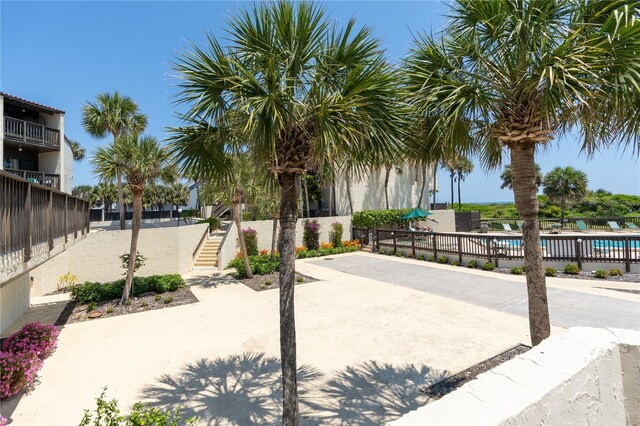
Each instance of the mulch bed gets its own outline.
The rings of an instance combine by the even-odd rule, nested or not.
[[[236,278],[237,281],[256,291],[264,291],[279,288],[279,273],[277,272],[263,275],[255,275],[250,279],[242,279]],[[296,286],[312,282],[316,282],[317,280],[311,277],[298,273],[296,273],[296,280],[295,284]]]
[[[126,305],[120,304],[120,299],[115,299],[98,303],[95,309],[91,311],[87,311],[87,304],[70,301],[54,325],[59,326],[78,322],[91,321],[102,318],[107,318],[116,316],[167,308],[198,302],[198,301],[187,285],[173,292],[158,294],[152,292],[143,294],[130,299],[131,305]]]
[[[556,278],[580,279],[583,280],[611,281],[624,282],[640,283],[640,274],[632,273],[623,273],[623,275],[617,276],[609,276],[603,279],[597,278],[590,272],[581,271],[579,275],[566,274],[558,269]],[[495,272],[513,275],[510,272],[510,268],[503,268],[501,267],[494,269],[494,273]]]
[[[437,383],[420,391],[434,400],[439,399],[477,377],[478,375],[488,371],[497,366],[529,350],[531,347],[521,344],[484,361],[469,368]]]

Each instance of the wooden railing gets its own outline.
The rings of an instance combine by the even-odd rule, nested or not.
[[[52,174],[40,172],[23,170],[11,169],[5,169],[5,171],[20,177],[29,181],[35,183],[54,189],[59,190],[60,188],[60,175],[56,174]]]
[[[28,262],[36,257],[41,258],[53,250],[55,245],[68,242],[70,238],[75,239],[89,232],[89,202],[18,177],[0,169],[0,266],[4,269]]]
[[[477,259],[486,259],[498,266],[501,260],[524,260],[524,255],[521,236],[475,234],[421,232],[385,229],[374,229],[373,234],[373,247],[376,252],[382,248],[396,253],[400,251],[414,256],[418,254],[439,256],[444,255],[452,256],[462,263],[463,257]],[[541,235],[541,244],[544,260],[575,263],[581,268],[583,262],[611,263],[624,264],[626,271],[630,272],[631,264],[640,264],[640,234],[618,235],[586,235]],[[355,239],[372,231],[365,228],[353,228],[352,234]]]
[[[13,118],[14,117],[4,116],[4,137],[8,139],[26,144],[35,145],[57,149],[60,147],[60,142],[59,131],[39,124]]]

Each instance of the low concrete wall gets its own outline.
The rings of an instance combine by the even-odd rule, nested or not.
[[[78,276],[79,282],[88,281],[106,282],[121,278],[123,271],[119,256],[129,251],[131,230],[114,230],[110,231],[93,231],[83,240],[31,271],[33,279],[33,296],[40,296],[56,290],[58,278],[69,271]],[[147,258],[146,264],[136,273],[140,275],[147,275],[169,273],[186,273],[193,268],[193,254],[207,229],[208,223],[188,226],[142,229],[139,236],[138,251]]]
[[[409,426],[430,424],[447,425],[488,425],[551,424],[640,424],[640,332],[629,330],[585,328],[571,328],[566,333],[549,338],[526,353],[493,369],[441,399],[412,412],[391,423],[394,426]]]
[[[261,221],[246,221],[241,223],[242,230],[250,228],[257,230],[258,246],[258,250],[271,250],[273,227],[273,220],[263,220]],[[329,242],[329,234],[331,230],[331,223],[338,222],[343,225],[343,240],[350,240],[351,232],[351,216],[337,216],[331,217],[312,218],[311,220],[317,220],[320,224],[320,242]],[[219,262],[220,268],[226,268],[229,262],[235,258],[236,254],[240,251],[237,231],[235,226],[232,222],[231,228],[223,246],[220,250]],[[296,228],[296,246],[303,246],[303,236],[304,222],[307,218],[303,218],[298,220]],[[278,225],[278,234],[280,229]],[[276,241],[276,250],[277,248],[277,239]]]
[[[30,305],[30,280],[29,273],[24,273],[0,285],[0,333],[2,333],[11,326],[12,323],[25,312],[26,312]]]

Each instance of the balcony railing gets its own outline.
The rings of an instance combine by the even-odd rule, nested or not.
[[[26,144],[40,146],[55,149],[59,149],[60,143],[59,131],[39,124],[33,123],[23,120],[16,119],[12,117],[4,116],[4,135],[6,139]]]
[[[22,170],[10,169],[5,169],[5,171],[20,177],[29,181],[33,183],[36,183],[53,189],[60,190],[60,175],[56,174],[51,174],[39,172]]]

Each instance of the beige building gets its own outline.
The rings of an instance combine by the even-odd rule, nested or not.
[[[0,169],[4,170],[33,182],[65,192],[70,193],[72,189],[73,167],[73,156],[70,147],[65,143],[64,126],[64,111],[43,105],[4,93],[0,92],[0,113],[3,118],[3,126],[0,126]]]

